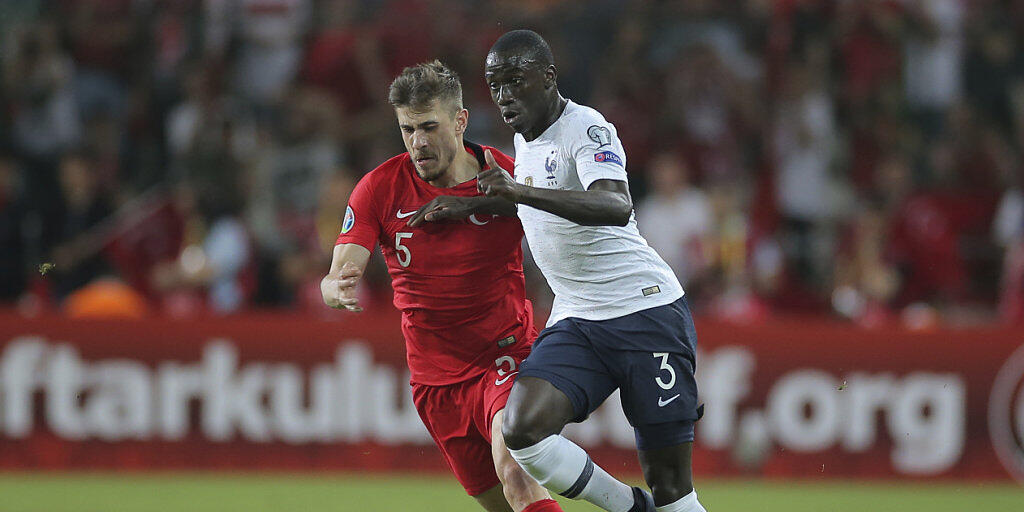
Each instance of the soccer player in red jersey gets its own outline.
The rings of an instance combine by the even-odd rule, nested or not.
[[[462,139],[468,122],[458,77],[438,61],[407,68],[391,85],[389,93],[408,152],[391,158],[365,176],[353,190],[333,255],[331,269],[320,285],[327,306],[361,312],[354,290],[374,246],[379,243],[393,281],[394,304],[401,312],[414,401],[422,420],[461,484],[487,511],[561,512],[561,508],[544,488],[522,470],[508,452],[501,434],[503,410],[520,364],[528,354],[536,334],[531,303],[526,299],[522,263],[522,226],[507,202],[478,193],[475,175],[488,168],[483,152],[488,149],[502,166],[512,169],[512,159],[493,148],[485,148]]]

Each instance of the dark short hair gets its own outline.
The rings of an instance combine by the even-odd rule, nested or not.
[[[497,39],[488,54],[512,52],[523,56],[545,67],[554,64],[554,58],[550,46],[539,34],[531,30],[521,29],[507,32]]]
[[[389,102],[394,107],[410,107],[416,109],[427,109],[434,100],[449,102],[454,112],[463,108],[462,88],[460,80],[457,74],[438,60],[428,62],[405,68],[402,72],[391,84],[389,90]]]

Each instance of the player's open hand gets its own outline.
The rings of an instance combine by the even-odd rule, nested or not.
[[[359,305],[356,296],[356,285],[362,274],[362,270],[349,260],[341,268],[337,273],[329,273],[321,282],[321,290],[325,304],[332,308],[348,310],[354,312],[360,312],[364,309]]]
[[[467,198],[452,196],[440,196],[433,199],[421,208],[407,221],[407,225],[411,227],[416,227],[425,221],[430,222],[439,222],[447,220],[457,220],[466,218],[474,213],[472,201]]]
[[[490,197],[499,196],[511,202],[517,202],[518,191],[517,184],[508,172],[499,165],[494,158],[490,150],[485,150],[485,156],[486,162],[490,168],[478,174],[478,190],[486,195]]]

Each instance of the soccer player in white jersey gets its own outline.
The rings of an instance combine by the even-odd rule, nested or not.
[[[696,335],[682,289],[674,273],[638,233],[627,183],[626,156],[614,126],[595,110],[563,98],[558,91],[552,53],[546,42],[535,32],[520,29],[502,35],[487,54],[484,77],[505,122],[515,130],[515,178],[489,158],[490,169],[477,176],[481,192],[515,202],[533,256],[555,295],[552,313],[531,354],[522,365],[506,409],[502,431],[511,454],[528,473],[549,489],[570,498],[584,499],[608,511],[704,512],[692,487],[691,460],[694,423],[701,415],[694,378]],[[616,389],[620,389],[624,413],[634,428],[644,477],[653,494],[621,483],[596,466],[583,449],[559,434],[567,423],[582,421]]]

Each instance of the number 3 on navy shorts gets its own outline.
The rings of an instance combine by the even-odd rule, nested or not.
[[[498,377],[495,382],[495,386],[499,386],[505,383],[517,373],[517,362],[510,356],[505,355],[495,360]],[[507,362],[508,368],[504,368]]]
[[[654,378],[659,387],[664,390],[668,390],[672,389],[676,381],[676,374],[672,366],[668,364],[669,353],[665,352],[657,352],[652,354],[654,358],[661,358],[661,361],[658,375]],[[662,372],[666,372],[667,370],[669,378],[667,384],[662,378]]]

